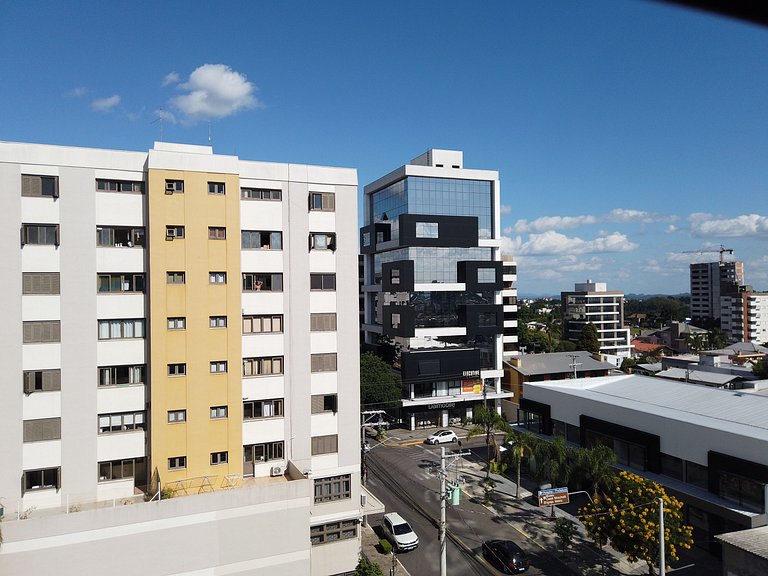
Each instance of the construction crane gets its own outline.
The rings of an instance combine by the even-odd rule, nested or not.
[[[681,252],[684,253],[696,254],[715,253],[719,253],[719,258],[720,264],[724,262],[723,254],[727,253],[731,255],[734,253],[734,249],[726,248],[721,244],[719,249],[704,249],[688,251]]]

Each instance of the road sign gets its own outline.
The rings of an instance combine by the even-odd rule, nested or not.
[[[569,504],[569,495],[567,486],[562,488],[553,488],[541,490],[539,492],[538,498],[539,502],[539,506],[548,506],[565,504]]]

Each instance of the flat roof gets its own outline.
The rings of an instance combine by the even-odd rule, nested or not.
[[[510,362],[505,362],[509,367],[526,376],[548,374],[572,373],[574,369],[573,364],[577,364],[576,369],[577,373],[598,370],[611,370],[615,368],[614,364],[594,359],[588,351],[576,351],[572,352],[562,352],[538,354],[524,354],[516,357],[520,359],[519,367]]]
[[[593,402],[621,407],[639,412],[651,413],[672,420],[681,421],[768,441],[768,397],[739,390],[728,390],[648,376],[631,374],[627,375],[596,377],[583,379],[524,383],[525,389],[540,388],[566,395],[582,398]]]
[[[690,369],[689,370],[673,367],[659,372],[654,376],[674,380],[685,380],[686,378],[691,381],[700,382],[713,385],[721,386],[741,378],[739,374],[728,374]]]

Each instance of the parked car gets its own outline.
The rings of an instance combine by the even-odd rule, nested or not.
[[[419,542],[418,537],[408,522],[397,513],[393,512],[384,515],[383,520],[383,528],[386,536],[396,549],[398,553],[414,549],[418,546]]]
[[[488,540],[483,543],[482,550],[484,558],[495,568],[506,574],[513,574],[525,572],[531,564],[525,553],[518,545],[511,541],[505,540]]]
[[[425,441],[428,444],[438,444],[451,442],[452,443],[456,443],[458,439],[457,435],[451,430],[446,429],[437,431],[429,436]]]

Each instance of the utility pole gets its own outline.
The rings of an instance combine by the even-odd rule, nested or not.
[[[583,365],[580,363],[576,363],[576,359],[578,358],[578,354],[568,354],[572,361],[569,365],[573,370],[573,379],[577,379],[577,366]]]
[[[446,502],[447,498],[446,489],[446,481],[447,475],[446,466],[445,447],[441,446],[441,465],[438,473],[440,477],[440,517],[439,528],[440,558],[440,576],[447,576],[446,538]],[[470,450],[451,454],[455,462],[462,456],[471,454]],[[459,489],[457,485],[454,489]]]
[[[660,576],[665,576],[666,572],[665,551],[665,539],[664,516],[664,507],[663,498],[658,498],[659,504],[659,527],[660,535],[659,539],[660,543],[659,558],[659,572]]]

